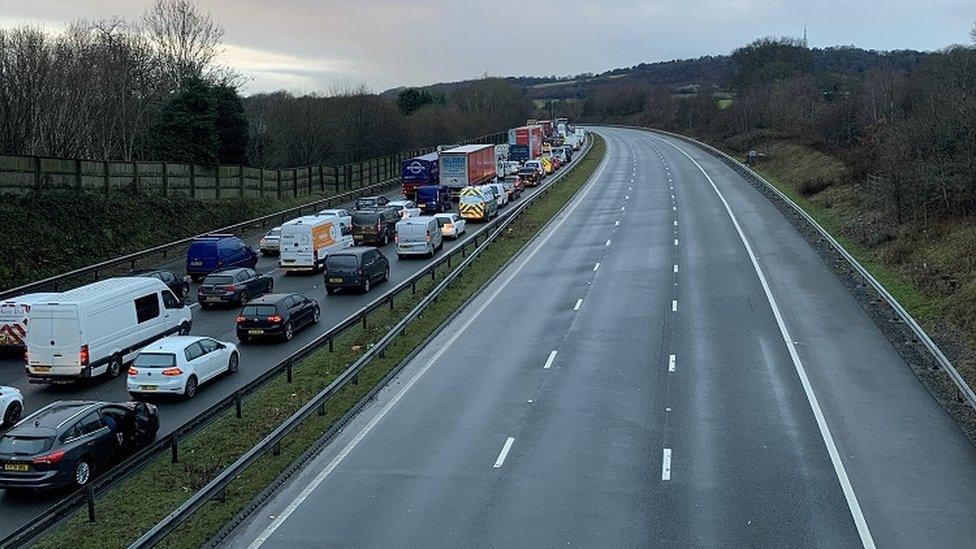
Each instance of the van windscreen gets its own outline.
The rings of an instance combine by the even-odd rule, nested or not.
[[[151,369],[166,368],[171,368],[176,366],[176,359],[174,354],[168,353],[139,353],[132,364],[135,369],[142,368]]]

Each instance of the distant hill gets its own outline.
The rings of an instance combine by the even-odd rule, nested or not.
[[[702,87],[716,91],[727,89],[735,68],[729,55],[719,55],[639,64],[631,67],[613,69],[600,74],[583,74],[574,76],[552,77],[511,76],[504,79],[524,88],[531,99],[582,99],[605,85],[631,82],[643,84],[666,86],[677,92],[694,90]],[[844,75],[857,75],[877,67],[889,67],[901,70],[909,70],[926,58],[930,53],[911,50],[883,51],[867,50],[850,46],[811,49],[814,72]],[[470,81],[460,81],[434,84],[420,88],[438,94],[447,94]],[[382,95],[394,98],[404,87],[385,91]]]

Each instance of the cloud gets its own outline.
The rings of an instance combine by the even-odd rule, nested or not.
[[[347,79],[354,75],[357,68],[356,63],[348,60],[319,57],[309,57],[270,51],[229,43],[221,56],[222,61],[249,79],[244,90],[253,93],[285,89],[290,91],[305,92],[319,90],[338,79]]]

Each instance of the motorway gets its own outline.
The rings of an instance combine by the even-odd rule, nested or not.
[[[301,293],[318,300],[322,309],[321,322],[300,332],[287,344],[271,342],[239,346],[241,358],[239,371],[232,376],[224,376],[200,387],[195,398],[189,402],[174,398],[158,398],[151,401],[160,408],[160,436],[168,433],[257,377],[298,349],[339,323],[384,293],[429,264],[429,259],[397,259],[393,243],[381,249],[391,263],[390,281],[375,286],[369,294],[348,291],[329,296],[325,292],[322,275],[286,274],[277,269],[277,257],[262,257],[257,266],[258,272],[272,272],[275,282],[275,293]],[[125,388],[125,374],[114,380],[102,378],[71,385],[31,385],[27,383],[22,357],[8,355],[0,359],[0,385],[16,386],[24,393],[25,415],[52,402],[60,400],[90,400],[119,401],[132,400]],[[0,489],[0,537],[5,536],[57,502],[65,494],[61,492],[41,493],[9,493]],[[223,341],[236,342],[235,321],[239,308],[234,306],[201,310],[194,302],[192,334],[209,336]],[[469,222],[466,234],[456,241],[444,239],[444,252],[466,241],[482,225]],[[178,273],[184,273],[185,265],[182,260],[158,265]],[[519,198],[501,211],[532,195],[539,188],[528,188]],[[245,239],[254,249],[263,233]],[[398,189],[385,194],[391,198],[403,198]],[[190,302],[196,298],[196,284],[192,284]]]
[[[882,333],[816,253],[770,202],[722,163],[692,145],[635,130],[600,128],[609,145],[605,162],[570,207],[433,340],[329,445],[226,541],[227,546],[303,547],[532,546],[635,547],[661,546],[970,547],[976,544],[976,454],[971,443],[925,390]]]

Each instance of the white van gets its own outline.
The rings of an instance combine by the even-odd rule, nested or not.
[[[500,183],[493,183],[487,185],[495,191],[497,204],[500,208],[505,205],[509,202],[509,193],[504,184]]]
[[[27,317],[32,305],[58,294],[52,293],[36,293],[23,295],[0,301],[0,348],[24,348],[27,329]]]
[[[418,217],[402,220],[396,224],[396,247],[397,255],[401,258],[408,255],[426,255],[433,257],[436,251],[443,247],[443,236],[435,217]]]
[[[284,223],[281,227],[280,256],[279,265],[284,271],[318,271],[322,269],[329,254],[353,247],[353,236],[343,233],[339,219],[333,216],[304,216]]]
[[[192,324],[191,309],[158,278],[125,277],[104,280],[56,295],[32,306],[28,316],[29,327],[26,340],[28,381],[32,383],[62,383],[105,374],[115,378],[122,372],[123,364],[133,359],[139,350],[157,340],[174,333],[188,334]]]

